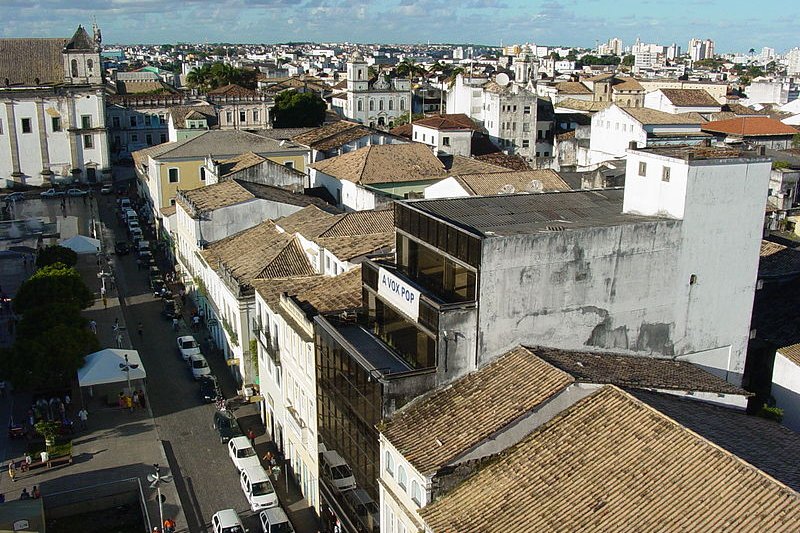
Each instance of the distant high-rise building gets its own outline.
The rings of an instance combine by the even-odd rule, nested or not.
[[[453,59],[457,60],[461,60],[464,59],[464,51],[463,47],[459,46],[459,47],[454,48],[452,54]]]
[[[764,62],[768,62],[774,59],[776,55],[774,48],[767,47],[763,47],[760,55],[760,59]]]
[[[613,54],[617,55],[621,55],[623,50],[623,41],[616,37],[609,40],[608,44],[609,48]]]
[[[787,66],[787,73],[790,75],[795,75],[800,74],[800,48],[794,48],[786,54]]]
[[[673,60],[678,57],[681,53],[681,48],[674,43],[672,43],[666,50],[666,58],[669,60]]]
[[[697,61],[705,59],[710,59],[714,57],[714,50],[715,46],[713,41],[709,39],[703,40],[694,38],[689,41],[688,52],[692,61]]]

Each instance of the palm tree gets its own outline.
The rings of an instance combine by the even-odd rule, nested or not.
[[[463,75],[466,73],[466,69],[462,66],[457,66],[449,69],[448,74],[445,80],[448,86],[453,84],[458,75]]]
[[[416,75],[426,72],[423,67],[410,58],[406,58],[396,66],[396,72],[398,76],[408,76],[409,82],[409,86],[411,86],[412,78]],[[409,122],[411,122],[412,111],[413,105],[409,105]]]

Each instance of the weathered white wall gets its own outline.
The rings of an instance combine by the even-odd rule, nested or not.
[[[448,177],[434,184],[429,186],[424,189],[424,198],[429,199],[444,198],[461,197],[470,196],[470,194],[460,185],[456,179],[452,177]]]
[[[635,141],[640,148],[645,147],[647,142],[647,133],[641,124],[616,106],[612,105],[608,108],[595,114],[592,118],[590,144],[590,165],[613,159],[624,157],[631,141]]]
[[[646,94],[644,100],[644,107],[653,109],[672,114],[693,112],[704,113],[709,113],[720,112],[721,105],[711,106],[683,106],[677,107],[665,96],[661,90],[657,90]]]
[[[418,531],[422,522],[417,511],[429,503],[430,495],[431,478],[421,475],[399,452],[383,434],[379,434],[380,452],[380,474],[379,478],[381,525],[383,531],[403,531],[398,525],[402,524],[407,532]],[[416,504],[411,497],[411,485],[413,479],[419,484],[422,500],[422,506]],[[403,468],[407,476],[406,486],[402,487],[398,482],[398,468]],[[395,466],[390,472],[387,468],[387,451],[391,456]],[[390,522],[397,524],[393,529]]]
[[[800,432],[800,367],[777,351],[775,357],[772,381],[772,396],[776,399],[776,406],[784,410],[782,424],[796,432]]]

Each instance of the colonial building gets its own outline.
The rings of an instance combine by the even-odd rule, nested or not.
[[[100,59],[101,41],[100,29],[95,26],[93,38],[80,25],[71,39],[46,39],[40,38],[0,39],[0,178],[3,187],[21,183],[32,185],[47,185],[54,182],[97,182],[110,177],[110,164],[105,117],[105,100],[103,72]]]
[[[381,73],[374,79],[370,79],[368,72],[368,66],[362,55],[356,51],[350,58],[347,64],[347,89],[343,92],[334,94],[332,98],[332,107],[344,118],[365,124],[372,128],[391,128],[398,117],[408,115],[411,108],[411,94],[410,80],[399,77],[391,78]]]

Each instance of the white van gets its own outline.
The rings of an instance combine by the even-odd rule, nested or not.
[[[244,527],[238,515],[234,509],[227,509],[219,511],[213,515],[211,521],[213,533],[244,533],[247,531]]]
[[[356,482],[351,469],[344,459],[334,450],[325,451],[320,454],[320,465],[323,475],[337,491],[342,492],[352,489],[356,487]]]
[[[138,242],[137,247],[137,253],[141,255],[143,251],[150,251],[150,248],[149,241],[145,240],[142,240]]]
[[[248,466],[243,469],[240,474],[240,481],[241,487],[252,511],[257,511],[279,506],[278,498],[273,486],[265,470],[260,466]]]
[[[138,215],[135,210],[129,208],[129,209],[124,210],[124,214],[126,221],[126,222],[130,222],[132,220],[137,220],[138,222]]]
[[[294,533],[294,529],[286,514],[283,509],[279,507],[269,509],[265,510],[260,513],[260,520],[263,533]]]

